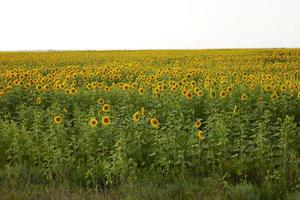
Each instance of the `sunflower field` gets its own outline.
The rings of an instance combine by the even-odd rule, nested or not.
[[[189,177],[199,180],[209,177],[220,177],[222,187],[225,193],[230,193],[230,185],[245,181],[260,188],[259,194],[266,199],[285,199],[290,192],[300,191],[300,49],[243,49],[237,50],[138,51],[92,51],[40,52],[0,52],[0,182],[12,177],[19,181],[43,184],[60,182],[85,187],[111,187],[127,181],[134,181],[146,176],[174,177],[182,182]]]

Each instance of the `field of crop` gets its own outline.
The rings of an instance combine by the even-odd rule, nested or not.
[[[62,183],[71,187],[109,189],[118,187],[125,183],[140,183],[145,180],[158,185],[157,189],[165,188],[166,195],[159,198],[184,199],[286,199],[295,194],[295,199],[300,197],[300,49],[255,49],[249,50],[136,51],[28,52],[0,52],[0,184],[6,185],[12,182],[40,185],[54,185]],[[126,199],[138,199],[149,198],[133,196]]]

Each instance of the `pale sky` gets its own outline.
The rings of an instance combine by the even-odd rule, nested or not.
[[[62,50],[111,49],[192,49],[215,48],[244,48],[267,47],[300,47],[300,0],[0,0],[0,50]]]

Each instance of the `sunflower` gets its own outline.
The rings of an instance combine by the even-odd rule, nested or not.
[[[107,116],[103,116],[101,120],[102,124],[108,126],[106,125],[110,125],[110,121],[111,122],[109,117]]]
[[[244,93],[243,95],[242,93],[241,100],[243,101],[247,101],[248,99],[248,95]]]
[[[68,89],[66,89],[64,90],[65,94],[69,94],[70,92],[70,90]]]
[[[124,90],[128,90],[130,87],[130,85],[128,84],[124,84],[123,87]]]
[[[145,111],[144,107],[141,107],[141,115],[144,116],[146,115],[146,111]]]
[[[178,89],[177,88],[176,86],[172,86],[171,89],[172,92],[174,92]]]
[[[60,116],[56,116],[54,117],[54,121],[57,125],[58,124],[62,123],[62,117]]]
[[[61,89],[61,85],[59,84],[58,85],[57,84],[55,88],[57,89],[55,90],[60,90]]]
[[[201,122],[199,119],[197,120],[196,120],[194,124],[197,129],[199,129],[200,128],[202,123]]]
[[[203,140],[205,137],[204,133],[202,133],[204,132],[200,130],[198,131],[197,132],[196,136],[199,140]]]
[[[43,85],[37,85],[36,88],[38,91],[41,91],[43,87],[41,86]]]
[[[193,91],[197,94],[200,89],[201,88],[196,87],[195,86]]]
[[[223,89],[220,93],[220,97],[223,98],[227,97],[226,96],[226,93]]]
[[[158,128],[159,124],[159,121],[155,118],[154,117],[150,119],[150,123],[152,127],[157,128]]]
[[[108,112],[110,108],[110,105],[108,104],[104,104],[102,107],[102,111],[104,112]]]
[[[274,92],[271,96],[271,100],[274,101],[278,99],[278,95],[275,93]]]
[[[105,101],[104,100],[104,99],[100,97],[98,100],[98,104],[103,105]]]
[[[48,91],[50,87],[49,86],[49,85],[45,85],[43,88],[43,90],[47,91],[47,89]]]
[[[210,91],[210,96],[211,98],[215,98],[216,96],[216,92],[214,91]]]
[[[138,91],[140,95],[143,95],[145,91],[143,88],[139,88]]]
[[[193,95],[191,92],[188,92],[185,94],[186,98],[191,99],[192,99]]]
[[[196,81],[194,79],[192,82],[191,80],[191,85],[194,86],[196,85]]]
[[[40,96],[39,95],[36,99],[36,101],[35,101],[37,105],[40,105],[42,102],[42,100]]]
[[[280,89],[282,90],[280,91],[285,91],[287,87],[285,86],[287,85],[281,85]]]
[[[197,95],[197,96],[202,97],[203,95],[203,91],[202,90],[198,90]]]
[[[266,91],[271,91],[272,90],[272,86],[271,85],[267,85],[265,88]]]
[[[111,90],[109,86],[106,86],[104,90],[105,92],[109,92]]]
[[[90,118],[89,125],[93,127],[97,126],[98,122],[96,118],[92,118],[91,120]]]
[[[89,82],[86,86],[87,89],[89,90],[93,88],[92,84],[90,83]]]
[[[133,119],[134,123],[137,123],[139,121],[140,117],[140,113],[139,112],[135,112],[133,115]]]
[[[73,87],[69,90],[69,92],[72,96],[73,95],[77,94],[77,89]]]

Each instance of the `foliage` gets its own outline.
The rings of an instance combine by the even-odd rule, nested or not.
[[[190,175],[202,179],[216,176],[221,178],[217,185],[221,185],[220,194],[227,194],[234,199],[240,192],[251,198],[248,194],[255,190],[258,195],[253,195],[253,199],[260,197],[266,199],[289,199],[289,193],[299,191],[300,187],[299,155],[300,151],[300,76],[299,61],[300,51],[296,49],[262,50],[165,51],[117,52],[58,52],[36,53],[0,53],[0,181],[12,178],[35,184],[65,182],[69,185],[89,187],[110,187],[129,181],[137,181],[147,174],[155,174],[183,181]],[[237,188],[231,185],[241,183]]]

